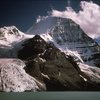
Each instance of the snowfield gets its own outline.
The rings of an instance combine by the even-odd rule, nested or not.
[[[38,89],[39,89],[35,81],[35,79],[27,74],[26,73],[24,69],[22,69],[26,66],[25,65],[21,60],[15,59],[0,59],[0,73],[1,71],[0,76],[0,91],[9,92],[18,92],[29,91],[27,90],[32,91],[30,90],[35,91]]]
[[[2,46],[6,46],[6,47],[15,45],[16,44],[19,42],[22,42],[20,41],[24,40],[28,38],[32,38],[34,36],[32,35],[28,35],[20,31],[14,26],[10,26],[8,27],[4,27],[0,28],[0,45]]]

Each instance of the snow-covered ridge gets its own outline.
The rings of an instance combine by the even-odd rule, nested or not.
[[[34,34],[32,35],[27,35],[22,32],[19,31],[16,27],[12,26],[13,27],[7,27],[1,28],[1,36],[0,43],[2,44],[1,40],[2,41],[5,41],[5,44],[2,45],[6,45],[6,43],[9,43],[10,47],[11,48],[5,47],[2,50],[2,46],[0,49],[0,57],[2,58],[5,56],[6,59],[0,59],[0,90],[2,91],[11,92],[9,91],[17,92],[21,92],[29,90],[36,91],[39,89],[40,90],[46,90],[45,84],[34,78],[34,76],[32,77],[26,73],[24,69],[23,69],[25,66],[24,62],[18,59],[14,59],[13,57],[19,57],[15,55],[17,55],[18,51],[19,50],[25,46],[24,43],[26,43],[31,40],[30,38],[34,36]],[[51,26],[50,30],[43,30],[46,32],[38,34],[47,42],[53,42],[54,45],[61,50],[61,51],[66,53],[66,57],[70,56],[75,59],[74,60],[76,63],[77,61],[78,66],[83,74],[78,74],[87,81],[88,79],[89,78],[91,82],[100,83],[100,69],[95,67],[91,67],[91,66],[85,64],[83,60],[82,55],[86,57],[90,57],[93,53],[91,47],[93,47],[97,52],[97,48],[96,47],[94,48],[95,45],[97,45],[94,41],[87,37],[85,37],[85,41],[83,41],[83,34],[81,30],[79,31],[77,28],[79,27],[75,23],[73,24],[71,20],[68,20],[68,25],[71,23],[72,27],[74,25],[74,27],[73,28],[68,26],[69,31],[70,32],[65,32],[67,31],[64,27],[66,23],[64,25],[63,20],[65,23],[66,19],[54,18],[57,22],[53,27]],[[78,36],[73,37],[76,38],[73,40],[73,38],[71,40],[70,34],[75,35],[69,30],[73,29],[77,36],[79,33],[81,34],[80,39],[80,41],[75,41],[77,37]],[[26,52],[29,51],[31,45],[29,44],[27,45],[30,47],[23,54],[31,53],[30,52]],[[49,79],[49,77],[45,74],[41,73],[42,76]],[[10,41],[9,37],[10,38],[11,37],[14,36],[15,40]],[[41,43],[41,39],[37,38],[39,39],[35,40],[39,42],[39,44]],[[33,41],[32,40],[32,45],[38,44],[37,42],[33,43]],[[68,36],[70,38],[64,38],[64,37]],[[22,41],[26,39],[29,39],[25,41]],[[80,54],[79,50],[82,50]],[[86,74],[86,77],[84,77],[84,74]],[[76,31],[74,30],[75,28],[75,27],[76,27]],[[38,30],[39,30],[38,26],[37,29]],[[34,32],[38,32],[36,31],[34,30]],[[13,58],[11,59],[7,59],[9,58]],[[20,54],[23,56],[22,53]],[[41,30],[43,29],[41,28],[40,28]],[[39,48],[41,47],[39,46],[38,46]],[[32,51],[34,50],[32,49],[31,49]],[[88,52],[91,51],[90,53]],[[84,55],[87,54],[89,55]],[[40,27],[42,27],[41,25]],[[59,41],[60,39],[60,43]],[[45,53],[44,51],[43,53]],[[15,45],[12,45],[13,44]],[[43,44],[42,45],[43,47]],[[51,48],[50,49],[51,51]],[[81,54],[82,53],[84,54]],[[7,57],[8,55],[8,58]],[[60,77],[60,74],[59,75]]]
[[[39,90],[39,88],[36,82],[36,79],[35,79],[27,74],[23,68],[25,67],[25,64],[23,63],[24,62],[18,59],[0,59],[0,91],[7,92],[21,92],[29,90],[29,91],[33,90],[31,91],[36,91],[38,88]]]
[[[17,53],[20,48],[22,48],[22,43],[26,40],[33,37],[35,35],[29,35],[24,33],[19,30],[14,26],[9,26],[7,27],[3,26],[5,27],[0,28],[0,58],[8,58],[9,56],[9,58],[13,57],[17,57]]]
[[[3,26],[5,27],[0,28],[0,45],[9,46],[10,46],[14,43],[15,45],[16,43],[21,41],[27,38],[29,38],[34,37],[32,35],[28,35],[24,33],[19,30],[14,26],[8,26],[10,27]]]

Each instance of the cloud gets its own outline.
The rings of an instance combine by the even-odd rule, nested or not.
[[[67,0],[68,7],[69,6],[71,6],[71,4],[70,0]]]
[[[50,16],[38,16],[36,20],[36,23],[40,22],[40,21],[45,19],[49,17]]]
[[[81,9],[80,11],[76,13],[73,8],[69,6],[68,8],[67,6],[65,11],[52,10],[52,12],[51,16],[61,17],[65,18],[69,18],[76,22],[76,23],[80,25],[80,26],[84,31],[86,33],[91,37],[94,38],[100,37],[100,6],[96,4],[91,1],[92,2],[81,1],[80,4]]]

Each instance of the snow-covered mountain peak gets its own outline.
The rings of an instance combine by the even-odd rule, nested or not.
[[[84,32],[80,27],[80,26],[70,19],[66,18],[56,17],[48,17],[34,24],[27,32],[28,34],[32,34],[36,35],[37,34],[42,34],[40,35],[44,34],[44,36],[46,35],[50,35],[50,36],[55,38],[57,41],[58,43],[59,41],[61,45],[62,44],[68,42],[76,42],[78,41],[83,42],[84,40],[84,42],[88,39],[91,43],[91,41],[93,42],[91,38],[84,33]]]
[[[51,17],[46,17],[46,18],[34,24],[27,32],[27,33],[34,34],[41,34],[46,33],[50,31],[52,31],[50,30],[57,26],[61,25],[61,23],[64,24],[64,23],[68,23],[69,21],[69,23],[74,22],[70,19],[63,18],[57,17],[53,17],[49,16]],[[76,25],[78,24],[73,24]]]
[[[0,44],[6,46],[11,46],[9,45],[14,44],[23,40],[26,38],[30,38],[34,36],[32,35],[28,35],[24,33],[17,29],[17,27],[13,26],[7,26],[9,27],[3,26],[5,27],[0,28]]]
[[[5,27],[0,28],[0,33],[3,34],[15,35],[13,34],[18,35],[20,36],[24,34],[20,32],[17,28],[18,27],[12,26],[7,26],[9,27],[3,26]]]
[[[39,34],[45,41],[53,42],[56,46],[57,47],[63,52],[68,53],[68,51],[77,52],[80,56],[81,58],[82,56],[82,60],[91,65],[93,65],[100,66],[99,63],[99,56],[97,59],[97,55],[99,55],[100,53],[100,49],[97,43],[91,38],[82,30],[80,26],[70,19],[66,18],[54,17],[48,17],[34,24],[27,32],[27,33],[37,35],[35,34]]]

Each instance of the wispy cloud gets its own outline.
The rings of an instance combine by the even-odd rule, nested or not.
[[[71,6],[70,7],[66,7],[66,10],[64,11],[52,10],[52,16],[67,18],[70,18],[71,19],[81,26],[81,27],[90,37],[95,38],[100,37],[100,6],[96,4],[91,1],[90,2],[82,1],[81,0],[80,5],[81,9],[77,14]]]
[[[67,0],[67,3],[70,8],[71,4],[70,0]]]

